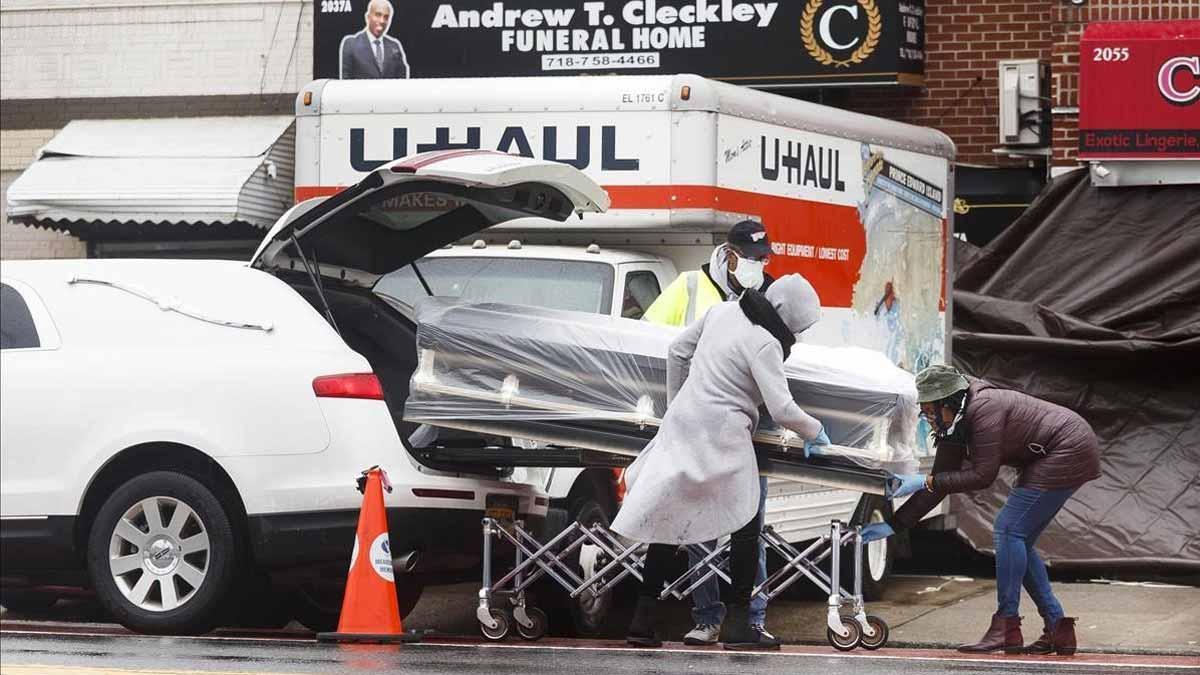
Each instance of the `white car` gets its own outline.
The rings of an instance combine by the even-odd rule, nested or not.
[[[546,495],[492,467],[459,467],[450,473],[422,464],[403,442],[413,429],[400,420],[415,356],[412,324],[370,290],[376,279],[451,241],[507,219],[530,216],[564,219],[577,211],[606,209],[607,194],[583,174],[564,165],[491,153],[437,152],[392,162],[335,196],[294,206],[271,231],[249,266],[230,262],[103,260],[5,262],[0,270],[2,330],[0,393],[0,538],[5,602],[32,602],[31,587],[87,581],[118,621],[136,630],[159,633],[201,632],[223,619],[227,601],[250,575],[265,572],[314,602],[308,623],[324,629],[335,617],[361,500],[354,479],[373,464],[384,467],[396,489],[386,496],[392,549],[402,604],[409,609],[426,581],[457,581],[473,573],[481,559],[481,518],[486,511],[512,514],[536,525],[548,511]]]

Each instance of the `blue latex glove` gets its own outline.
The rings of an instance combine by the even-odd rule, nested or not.
[[[862,539],[866,544],[872,541],[884,539],[895,534],[894,530],[888,523],[871,523],[863,527],[861,531]]]
[[[926,477],[924,474],[905,474],[894,476],[900,480],[900,485],[893,493],[892,498],[898,498],[910,495],[924,488]]]
[[[819,454],[817,448],[830,445],[830,441],[823,427],[822,427],[815,439],[811,440],[805,440],[804,445],[804,456],[807,458],[814,454]]]

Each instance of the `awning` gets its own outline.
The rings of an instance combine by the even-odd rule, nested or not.
[[[9,218],[15,222],[75,231],[82,229],[102,230],[106,226],[191,226],[236,225],[268,229],[292,202],[294,159],[294,118],[288,116],[114,120],[79,120],[71,122],[39,152],[38,159],[13,182],[7,192]]]

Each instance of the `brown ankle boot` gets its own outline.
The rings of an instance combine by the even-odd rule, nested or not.
[[[1053,645],[1056,653],[1065,656],[1070,656],[1075,654],[1077,649],[1077,641],[1075,631],[1075,626],[1076,618],[1072,617],[1066,617],[1059,619],[1054,628],[1053,639]]]
[[[1064,617],[1054,622],[1046,621],[1042,635],[1025,649],[1025,653],[1029,654],[1048,655],[1054,653],[1062,655],[1075,655],[1077,648],[1077,643],[1074,628],[1076,617]]]
[[[971,644],[965,644],[958,647],[958,651],[969,653],[984,653],[1002,650],[1006,653],[1013,654],[1021,653],[1024,649],[1023,638],[1020,629],[1021,617],[1006,617],[998,614],[992,616],[991,626],[979,642]]]
[[[1025,648],[1025,654],[1047,655],[1054,653],[1053,635],[1054,637],[1054,623],[1045,620],[1042,635],[1036,640]]]

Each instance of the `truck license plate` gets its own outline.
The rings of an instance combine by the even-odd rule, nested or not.
[[[518,501],[516,497],[507,495],[487,495],[485,502],[487,516],[492,519],[509,522],[513,521],[518,508]]]

